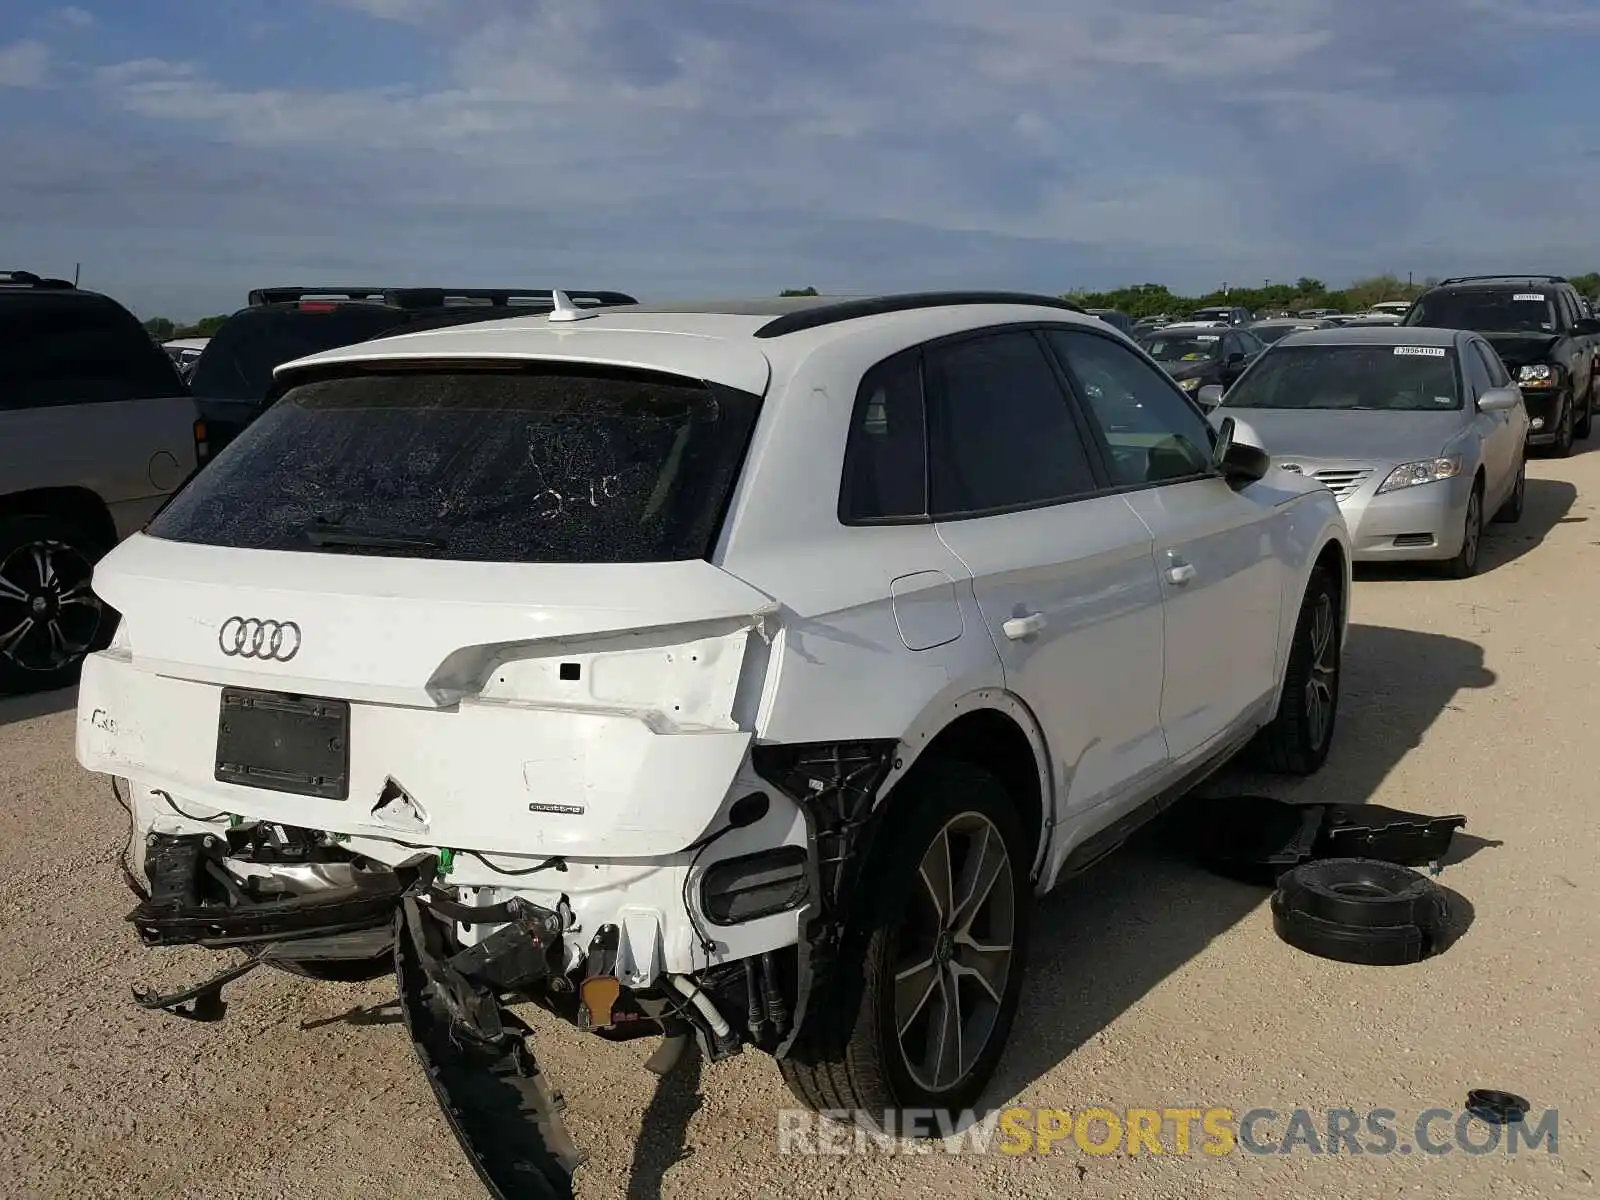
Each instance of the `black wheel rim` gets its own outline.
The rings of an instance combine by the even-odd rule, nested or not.
[[[18,546],[0,562],[0,661],[24,672],[42,674],[65,669],[87,652],[99,630],[104,608],[91,590],[92,564],[83,553],[67,543],[46,539]]]
[[[1305,686],[1305,703],[1308,732],[1314,749],[1320,749],[1326,742],[1333,718],[1337,685],[1338,656],[1336,618],[1332,598],[1324,592],[1318,599],[1312,617],[1310,632],[1311,658],[1309,674]]]
[[[1474,491],[1469,499],[1464,532],[1464,539],[1461,553],[1463,564],[1469,567],[1476,566],[1481,536],[1481,502],[1478,492]]]
[[[947,1092],[968,1077],[995,1034],[1012,969],[1016,914],[1015,882],[1009,853],[998,828],[982,813],[966,812],[949,820],[933,839],[918,868],[912,904],[894,942],[893,1028],[907,1074],[920,1087],[933,1094]]]

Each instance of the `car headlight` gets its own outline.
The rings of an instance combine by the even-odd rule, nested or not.
[[[1518,367],[1517,382],[1523,387],[1553,387],[1559,383],[1559,370],[1550,364],[1531,364]]]
[[[1179,381],[1180,388],[1186,392],[1192,392],[1197,390],[1201,385],[1201,380],[1197,378],[1190,378]]]
[[[1459,455],[1405,463],[1393,469],[1376,491],[1379,495],[1418,485],[1449,479],[1457,475],[1461,469],[1462,461]]]

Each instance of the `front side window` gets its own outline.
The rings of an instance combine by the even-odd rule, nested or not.
[[[392,370],[324,380],[293,387],[168,504],[147,530],[153,537],[241,549],[365,554],[458,561],[595,563],[677,561],[710,554],[761,403],[755,395],[672,376],[564,364],[546,368]]]
[[[1222,409],[1353,410],[1429,411],[1458,409],[1462,406],[1454,349],[1438,346],[1349,344],[1345,345],[1277,346],[1260,360],[1227,392]]]
[[[1032,332],[1023,330],[977,336],[930,347],[924,356],[924,380],[928,398],[933,515],[954,518],[1065,501],[1094,491],[1099,486],[1067,397],[1043,349]]]
[[[1499,355],[1487,344],[1481,341],[1474,341],[1473,346],[1478,355],[1482,358],[1492,386],[1498,388],[1509,386],[1512,381],[1509,373]]]
[[[1205,418],[1189,404],[1166,377],[1123,346],[1088,333],[1059,329],[1048,332],[1047,340],[1086,399],[1109,446],[1115,482],[1122,485],[1155,483],[1207,474],[1211,469],[1211,436]]]

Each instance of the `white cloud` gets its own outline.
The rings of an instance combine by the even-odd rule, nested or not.
[[[22,40],[0,48],[0,88],[31,88],[41,86],[45,81],[49,71],[51,56],[47,46],[36,40]]]
[[[97,20],[94,14],[82,8],[74,6],[65,6],[55,10],[52,15],[56,22],[71,29],[80,30],[90,29],[96,26]]]
[[[741,263],[836,262],[842,271],[924,270],[929,277],[961,265],[1066,258],[1074,274],[1110,260],[1142,275],[1151,255],[1179,270],[1240,277],[1294,270],[1333,276],[1345,263],[1383,265],[1412,245],[1534,238],[1521,226],[1529,199],[1500,196],[1496,137],[1477,122],[1521,100],[1513,50],[1582,34],[1580,0],[1217,0],[1203,6],[1168,0],[999,0],[815,0],[785,7],[758,0],[327,0],[349,11],[414,27],[389,31],[385,45],[416,41],[416,58],[395,64],[392,85],[353,88],[244,85],[202,63],[146,59],[99,68],[90,92],[158,136],[192,133],[274,168],[263,188],[305,187],[305,170],[327,185],[327,204],[361,205],[374,245],[408,223],[527,239],[558,238],[597,262],[623,244],[641,270],[684,278],[731,277]],[[1597,245],[1580,224],[1546,225]],[[1600,176],[1600,162],[1573,170]]]

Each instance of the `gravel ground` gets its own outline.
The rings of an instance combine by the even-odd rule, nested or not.
[[[1307,957],[1276,940],[1262,891],[1213,878],[1148,846],[1131,848],[1043,902],[1021,1016],[990,1101],[1062,1107],[1390,1108],[1402,1132],[1427,1107],[1460,1108],[1469,1087],[1505,1087],[1560,1112],[1560,1154],[1091,1156],[1065,1144],[1049,1155],[778,1156],[776,1111],[793,1106],[773,1064],[754,1053],[657,1081],[639,1067],[653,1043],[613,1046],[540,1021],[539,1058],[566,1093],[574,1136],[593,1156],[578,1178],[582,1197],[971,1196],[1356,1196],[1551,1197],[1595,1194],[1600,971],[1592,928],[1600,831],[1592,801],[1600,748],[1589,721],[1600,709],[1600,639],[1589,606],[1600,593],[1600,452],[1532,465],[1525,522],[1491,531],[1480,577],[1457,583],[1392,572],[1358,579],[1340,727],[1330,765],[1312,781],[1239,780],[1248,787],[1295,799],[1373,802],[1469,817],[1441,880],[1470,904],[1471,925],[1445,955],[1411,968],[1359,968]],[[141,952],[123,918],[131,903],[112,865],[126,826],[106,787],[72,761],[70,693],[0,702],[0,1141],[9,1196],[428,1197],[482,1194],[436,1110],[383,985],[317,985],[265,970],[232,987],[227,1020],[203,1026],[133,1009],[130,985],[186,983],[212,963],[202,954]]]

